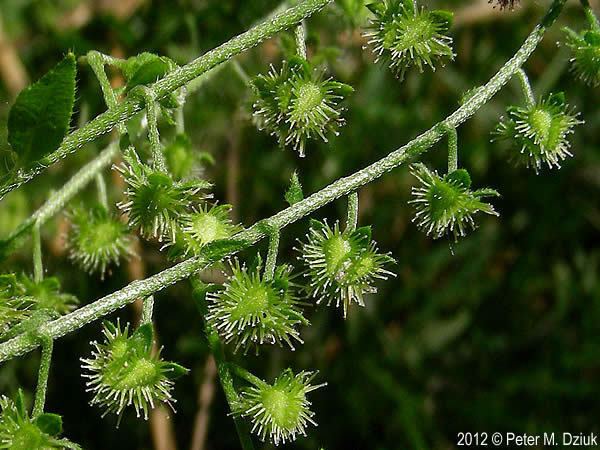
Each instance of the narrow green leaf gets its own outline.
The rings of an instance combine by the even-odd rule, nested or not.
[[[10,111],[8,121],[8,140],[16,155],[16,167],[28,167],[41,160],[59,146],[68,131],[75,98],[76,82],[76,60],[73,54],[69,53],[61,62],[39,80],[22,91],[18,96]],[[0,173],[4,169],[0,166]]]
[[[153,343],[154,336],[153,325],[150,323],[146,323],[146,324],[139,326],[132,336],[131,340],[138,342],[142,345],[144,350],[149,351],[151,350]]]
[[[35,421],[35,423],[40,430],[45,433],[51,436],[56,436],[62,433],[62,419],[60,415],[49,413],[44,413],[39,416]]]
[[[290,205],[290,206],[294,204],[299,202],[304,199],[304,197],[301,184],[298,177],[297,172],[294,172],[291,178],[289,187],[285,195],[285,199]]]
[[[166,374],[168,378],[173,380],[185,375],[190,371],[186,368],[176,363],[172,362],[165,362],[164,365],[166,369]]]

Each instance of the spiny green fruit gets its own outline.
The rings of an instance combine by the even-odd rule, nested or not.
[[[298,435],[306,436],[306,429],[310,424],[317,425],[313,418],[315,413],[310,410],[311,403],[307,399],[308,393],[326,385],[326,383],[315,385],[309,384],[317,374],[313,372],[301,372],[295,375],[291,369],[287,369],[271,384],[260,381],[255,385],[245,389],[241,392],[238,402],[234,405],[233,413],[242,417],[249,417],[252,423],[252,432],[257,434],[262,441],[268,440],[277,445],[295,440]]]
[[[379,279],[383,280],[395,275],[385,268],[395,260],[389,255],[379,253],[376,243],[372,240],[370,227],[363,227],[353,231],[340,231],[338,222],[334,225],[333,229],[325,222],[311,221],[311,226],[305,243],[301,243],[299,259],[305,264],[308,270],[305,275],[309,279],[308,292],[315,299],[317,304],[324,302],[343,307],[343,313],[346,318],[349,306],[352,302],[364,307],[364,294],[377,292],[374,286],[375,281]]]
[[[346,84],[323,78],[323,72],[315,69],[305,58],[293,57],[284,63],[279,73],[273,66],[267,75],[259,75],[250,82],[255,95],[254,106],[254,120],[258,128],[265,130],[277,138],[282,147],[289,146],[298,152],[302,158],[305,154],[305,145],[308,140],[318,138],[328,142],[328,134],[338,134],[338,130],[345,122],[341,115],[343,110],[340,106],[341,102],[353,89]]]
[[[56,414],[44,413],[34,419],[30,417],[25,405],[23,392],[19,390],[16,401],[12,400],[5,396],[0,396],[0,449],[19,450],[50,450],[54,449],[63,450],[82,450],[79,446],[65,439],[60,439],[59,436],[62,432],[62,418]]]
[[[453,60],[455,56],[452,49],[452,38],[447,35],[453,16],[451,12],[445,11],[429,11],[425,9],[415,9],[412,0],[380,0],[367,6],[375,16],[365,34],[378,59],[388,60],[391,70],[402,80],[406,71],[415,65],[422,73],[426,65],[435,71],[435,64],[439,62],[443,64],[445,59]]]
[[[19,281],[15,274],[2,274],[0,277],[0,338],[10,331],[13,326],[26,320],[30,315],[31,301],[25,295],[25,288]]]
[[[111,265],[118,265],[121,258],[136,256],[132,248],[133,237],[129,232],[127,225],[109,213],[103,205],[95,205],[87,209],[82,206],[74,208],[68,213],[71,223],[71,227],[67,237],[67,245],[69,249],[69,258],[89,273],[98,272],[103,279],[107,269]]]
[[[240,226],[233,224],[230,218],[231,205],[225,204],[210,207],[207,205],[203,205],[184,215],[180,221],[180,226],[175,235],[175,241],[169,243],[169,256],[174,257],[178,257],[198,254],[205,245],[215,241],[229,238],[242,229]]]
[[[286,344],[294,350],[293,341],[303,342],[299,335],[298,326],[310,323],[304,318],[301,306],[305,305],[297,297],[297,287],[291,280],[291,266],[284,265],[276,268],[272,279],[266,279],[260,272],[260,266],[250,270],[236,261],[232,267],[232,274],[226,282],[222,291],[208,293],[207,298],[209,302],[207,320],[227,342],[234,342],[236,351],[242,347],[246,349],[265,344]]]
[[[174,380],[188,371],[176,363],[162,361],[159,351],[153,351],[153,331],[151,323],[143,325],[130,335],[129,324],[122,329],[118,320],[116,325],[109,322],[104,322],[103,331],[105,339],[103,343],[92,342],[93,350],[90,358],[82,359],[83,377],[87,379],[86,385],[87,391],[94,394],[90,404],[99,406],[104,409],[103,417],[110,413],[118,414],[118,424],[126,408],[132,406],[138,418],[143,415],[144,419],[148,419],[149,410],[162,403],[166,404],[173,409],[172,404],[176,402],[172,395]]]
[[[452,235],[455,241],[460,237],[465,236],[468,230],[476,227],[473,216],[479,212],[497,216],[498,214],[489,203],[482,201],[484,197],[500,196],[495,190],[489,189],[470,190],[471,178],[467,171],[463,169],[456,170],[443,177],[439,176],[436,171],[432,171],[423,164],[418,163],[411,166],[412,173],[419,181],[419,185],[412,188],[414,199],[409,202],[416,206],[416,214],[413,220],[421,230],[437,239],[446,235]]]
[[[118,204],[119,208],[127,215],[129,226],[133,228],[138,228],[141,235],[146,238],[157,238],[160,242],[167,237],[175,241],[175,234],[179,220],[203,199],[208,198],[200,192],[211,187],[210,183],[201,179],[195,179],[183,181],[175,181],[170,174],[155,169],[141,162],[135,151],[131,150],[124,156],[125,162],[116,169],[122,174],[127,185],[125,201]]]
[[[500,122],[494,131],[495,139],[510,140],[515,144],[520,152],[517,158],[518,161],[538,172],[544,164],[551,168],[560,168],[560,162],[572,155],[570,148],[571,144],[568,138],[574,131],[575,126],[583,123],[573,111],[567,106],[563,92],[549,95],[533,106],[518,107],[514,106],[509,107],[505,116],[501,117]]]
[[[592,29],[584,30],[579,34],[566,27],[562,29],[566,34],[566,43],[572,53],[572,58],[570,59],[572,72],[587,85],[594,87],[600,86],[600,29]]]

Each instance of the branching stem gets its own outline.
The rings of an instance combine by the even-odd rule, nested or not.
[[[99,203],[103,206],[108,210],[108,199],[106,183],[104,177],[101,172],[98,172],[95,177]]]
[[[43,279],[43,266],[42,257],[41,240],[41,236],[40,223],[36,222],[33,227],[32,233],[33,249],[33,263],[34,281],[39,284]]]
[[[444,136],[448,127],[456,128],[470,118],[502,88],[515,74],[536,48],[542,38],[547,27],[553,24],[567,0],[554,0],[548,12],[539,25],[534,29],[517,52],[500,70],[465,103],[444,120],[406,144],[379,160],[349,176],[341,178],[319,191],[272,216],[267,221],[270,225],[281,229],[341,197],[346,196],[390,171],[427,151]],[[140,297],[144,298],[162,289],[186,278],[218,261],[254,244],[266,236],[264,224],[259,222],[251,227],[238,233],[233,237],[239,245],[233,249],[210,252],[211,246],[205,246],[200,255],[189,259],[143,280],[134,281],[122,289],[84,306],[74,312],[42,325],[40,331],[54,338],[63,336],[122,307]],[[25,333],[5,342],[0,344],[0,362],[33,350],[40,344]]]
[[[448,174],[458,169],[458,137],[457,133],[456,128],[449,128],[447,132],[448,138]]]
[[[53,349],[53,340],[50,338],[45,336],[40,339],[42,348],[38,377],[38,382],[36,390],[32,417],[34,418],[43,413],[46,397],[49,373]]]
[[[353,192],[348,195],[348,207],[347,214],[346,229],[348,232],[352,232],[356,230],[357,225],[358,221],[359,205],[359,198],[357,192]]]
[[[521,67],[516,73],[520,86],[524,96],[527,107],[531,108],[531,107],[535,106],[536,100],[528,77],[525,71]]]
[[[304,0],[300,4],[275,15],[189,63],[173,71],[149,87],[157,101],[174,92],[215,67],[236,55],[253,47],[280,32],[293,27],[325,7],[332,0]],[[57,150],[52,153],[34,166],[20,172],[0,186],[0,199],[6,194],[32,179],[46,168],[81,148],[86,144],[109,132],[116,126],[127,121],[143,109],[145,105],[143,100],[130,95],[126,100],[120,103],[115,107],[98,116],[83,127],[67,135]]]
[[[280,236],[280,232],[278,228],[273,228],[269,234],[269,244],[266,262],[265,267],[264,276],[265,280],[272,280],[274,275],[279,247]]]
[[[295,38],[297,51],[298,55],[302,57],[303,59],[307,59],[306,36],[306,26],[304,20],[295,28]]]
[[[231,369],[234,374],[239,377],[245,380],[251,384],[257,387],[262,387],[266,385],[266,382],[262,380],[258,377],[251,373],[247,370],[240,366],[235,364],[230,364]]]

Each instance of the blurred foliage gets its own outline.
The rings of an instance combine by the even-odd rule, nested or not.
[[[410,222],[414,210],[407,204],[413,180],[405,166],[361,190],[361,224],[373,224],[375,239],[396,257],[398,278],[382,284],[378,294],[367,299],[367,309],[352,308],[345,322],[337,311],[321,307],[308,312],[313,325],[301,331],[306,343],[293,353],[283,348],[264,351],[258,356],[236,356],[251,370],[270,380],[288,364],[297,371],[315,367],[330,384],[312,396],[319,426],[286,449],[440,449],[454,447],[458,431],[509,431],[535,433],[546,431],[599,432],[600,320],[600,202],[600,128],[599,91],[576,83],[567,71],[568,54],[555,43],[564,37],[556,25],[526,66],[538,95],[564,90],[587,122],[574,135],[574,154],[559,171],[536,173],[511,165],[508,152],[490,140],[489,134],[506,105],[521,101],[517,83],[511,83],[459,131],[460,164],[469,169],[476,185],[490,185],[503,195],[495,204],[502,217],[483,219],[481,228],[456,245],[427,238]],[[341,136],[328,144],[312,143],[306,159],[278,149],[273,139],[253,128],[249,116],[249,90],[230,64],[190,97],[185,108],[186,129],[194,146],[216,159],[205,173],[215,184],[215,198],[232,204],[244,226],[286,207],[284,192],[295,169],[306,194],[387,154],[453,111],[465,90],[483,83],[514,53],[548,2],[523,1],[521,11],[488,14],[481,20],[459,22],[452,30],[458,59],[435,73],[410,71],[402,84],[384,66],[375,65],[358,28],[368,17],[360,0],[344,0],[308,21],[309,55],[328,64],[336,79],[354,86]],[[75,8],[95,3],[75,0],[0,0],[0,17],[31,79],[36,80],[71,50],[79,56],[91,49],[126,57],[145,51],[158,52],[182,64],[242,31],[279,4],[276,0],[233,1],[167,0],[141,3],[131,16],[114,15],[98,6],[84,23],[71,28],[63,18]],[[148,424],[126,416],[119,429],[88,405],[78,359],[88,353],[88,341],[100,337],[99,323],[59,340],[50,375],[48,409],[64,416],[65,435],[87,449],[152,449]],[[180,449],[189,447],[207,349],[187,282],[157,294],[156,321],[165,356],[193,370],[176,385],[177,413],[172,417]],[[132,267],[124,266],[103,282],[72,267],[61,243],[67,221],[61,214],[43,228],[45,266],[85,304],[127,284]],[[108,141],[104,138],[76,153],[0,203],[0,234],[5,235]],[[236,59],[248,74],[266,73],[269,63],[280,64],[281,52],[293,51],[291,33],[285,33]],[[19,385],[31,391],[36,384],[37,353],[1,365],[0,393],[13,395]],[[208,448],[238,448],[233,424],[220,389],[211,408]],[[103,111],[100,89],[88,67],[80,69],[77,111],[91,117]],[[306,219],[284,230],[280,260],[296,261],[295,240],[307,231]],[[141,264],[148,275],[170,265],[153,244],[143,243]],[[9,94],[0,82],[0,148],[5,147]],[[559,21],[576,29],[583,27],[583,14],[574,1]],[[30,250],[26,245],[5,266],[32,272]],[[474,1],[428,1],[430,5],[455,10],[458,19]],[[316,218],[343,218],[346,202],[340,201],[318,212]],[[446,154],[441,143],[425,159],[430,166],[443,170]],[[110,199],[118,202],[124,186],[113,172]],[[133,321],[132,307],[119,312],[120,317]],[[96,197],[92,185],[77,200]],[[164,138],[175,131],[164,125]]]

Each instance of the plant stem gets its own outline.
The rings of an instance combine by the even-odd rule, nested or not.
[[[265,40],[282,31],[295,26],[302,21],[325,7],[332,0],[306,0],[297,5],[273,16],[261,23],[185,65],[171,72],[148,88],[154,93],[154,98],[158,101],[220,64],[230,59],[234,56],[259,44]],[[29,181],[48,167],[84,146],[86,144],[109,132],[117,125],[128,120],[143,109],[144,105],[143,100],[130,95],[126,100],[118,104],[114,109],[110,109],[89,122],[83,127],[67,135],[57,150],[53,152],[34,166],[20,172],[0,185],[0,199],[9,192]]]
[[[108,210],[108,200],[106,183],[104,178],[101,172],[98,172],[95,177],[99,203],[103,206]]]
[[[295,29],[295,39],[297,51],[298,55],[302,57],[303,59],[307,59],[306,36],[306,26],[303,20]]]
[[[448,174],[458,169],[458,139],[457,132],[455,128],[450,128],[447,130],[448,140]]]
[[[146,106],[146,113],[148,125],[148,136],[150,143],[152,157],[152,161],[154,169],[167,173],[167,169],[165,157],[162,151],[158,126],[158,105],[153,91],[145,86],[140,87],[135,89],[135,93],[140,95],[143,99]]]
[[[251,384],[257,387],[261,387],[267,385],[267,383],[247,370],[240,366],[235,364],[230,364],[231,369],[234,374],[250,383]]]
[[[46,397],[49,373],[53,349],[53,339],[46,337],[41,337],[42,349],[38,377],[38,382],[35,394],[35,398],[32,417],[36,418],[43,413]]]
[[[43,264],[42,259],[41,240],[40,223],[36,222],[33,227],[32,233],[33,247],[33,258],[34,280],[36,283],[40,283],[43,279]]]
[[[588,0],[580,0],[581,5],[583,6],[587,21],[592,29],[600,30],[600,22],[594,13],[594,12],[590,5]]]
[[[140,297],[144,298],[162,289],[186,278],[220,260],[254,244],[266,236],[264,222],[281,230],[286,226],[306,216],[337,199],[353,192],[413,158],[423,154],[444,136],[449,126],[455,128],[470,118],[506,84],[533,52],[543,37],[546,27],[540,25],[535,28],[518,51],[490,80],[485,86],[480,87],[470,99],[444,120],[406,144],[379,160],[349,176],[341,178],[301,201],[233,236],[240,245],[232,249],[209,253],[210,245],[204,247],[200,255],[189,259],[143,280],[134,281],[125,287],[56,320],[41,325],[41,331],[54,338],[63,336],[122,307]],[[0,362],[25,353],[34,349],[39,345],[25,333],[0,344]],[[566,0],[555,0],[541,23],[550,26],[559,14]]]
[[[225,356],[223,346],[217,331],[205,322],[205,330],[211,353],[215,360],[220,382],[224,392],[231,411],[233,411],[238,400],[238,395],[233,382],[233,377],[230,370],[230,366],[227,362]],[[254,450],[254,446],[251,439],[250,434],[246,425],[240,418],[233,415],[233,418],[242,449],[245,450]]]
[[[357,192],[353,192],[348,195],[348,207],[347,214],[346,231],[351,232],[355,231],[357,226],[358,221],[359,203],[359,198]]]
[[[151,295],[147,297],[143,300],[141,319],[140,317],[140,323],[141,325],[149,323],[152,323],[153,314],[154,306],[154,297],[155,296]]]
[[[48,220],[56,214],[95,177],[95,175],[110,165],[113,159],[119,152],[119,148],[117,143],[112,143],[90,162],[84,166],[59,190],[51,195],[49,199],[40,208],[13,231],[10,236],[0,242],[2,248],[1,260],[4,255],[18,247],[23,241],[27,233],[36,222],[42,225]]]
[[[521,89],[525,98],[526,105],[530,108],[534,107],[536,102],[534,94],[528,77],[525,71],[521,67],[516,73]]]
[[[276,262],[278,253],[280,237],[280,232],[278,228],[273,228],[269,234],[269,244],[266,262],[264,272],[264,279],[268,281],[273,279],[274,274],[276,266]]]

